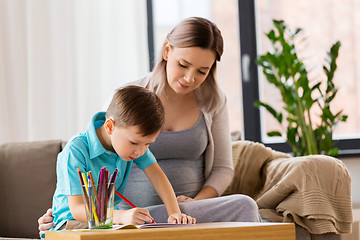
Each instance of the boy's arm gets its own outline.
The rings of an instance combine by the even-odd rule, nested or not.
[[[194,224],[196,223],[196,219],[181,213],[174,191],[168,179],[165,174],[161,169],[157,162],[143,169],[145,173],[154,187],[157,192],[162,200],[167,210],[169,216],[168,221],[170,223],[187,223]]]
[[[159,195],[165,205],[166,208],[169,216],[172,214],[177,213],[181,213],[180,209],[178,205],[174,191],[168,179],[165,174],[160,167],[156,161],[155,163],[143,169],[145,173]]]
[[[82,195],[68,195],[67,198],[68,196],[69,207],[72,215],[75,219],[76,220],[80,222],[87,222],[86,214],[84,204]]]

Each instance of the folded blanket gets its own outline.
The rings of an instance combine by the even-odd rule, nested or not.
[[[249,141],[237,141],[233,143],[233,157],[235,173],[232,183],[224,194],[229,194],[240,193],[248,195],[255,199],[259,207],[261,216],[280,222],[294,222],[307,229],[310,233],[317,234],[321,234],[330,232],[337,233],[350,233],[352,224],[351,182],[351,178],[344,164],[339,160],[335,158],[323,155],[312,155],[300,157],[293,157],[290,155],[275,151],[261,144]]]

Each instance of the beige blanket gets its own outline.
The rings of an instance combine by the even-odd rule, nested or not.
[[[294,222],[308,230],[314,234],[321,234],[330,232],[337,233],[350,233],[352,222],[351,183],[351,178],[344,164],[339,160],[332,157],[321,155],[313,155],[301,157],[294,157],[268,148],[261,144],[249,141],[237,141],[233,143],[233,157],[235,174],[232,182],[225,194],[229,194],[240,193],[248,195],[255,199],[259,207],[261,216],[272,219],[278,222]]]

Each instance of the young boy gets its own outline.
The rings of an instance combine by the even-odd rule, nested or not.
[[[67,144],[62,152],[58,155],[57,164],[57,184],[53,199],[53,213],[56,230],[62,227],[67,221],[76,219],[76,222],[86,222],[86,215],[82,195],[82,190],[77,170],[78,166],[82,172],[92,171],[95,179],[99,176],[100,169],[105,166],[112,174],[117,167],[119,171],[115,183],[116,190],[123,194],[131,168],[133,162],[144,171],[165,204],[168,214],[168,223],[195,223],[195,219],[181,213],[173,190],[170,183],[153,156],[148,147],[158,136],[164,123],[164,110],[160,99],[152,92],[141,87],[133,86],[128,86],[117,90],[106,112],[100,112],[94,115],[86,131],[74,136]],[[117,206],[121,199],[115,195],[115,207],[113,219],[114,224],[142,224],[153,221],[148,210],[141,208],[135,208],[128,210],[119,210]]]

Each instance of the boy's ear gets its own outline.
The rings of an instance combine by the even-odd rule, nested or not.
[[[111,135],[113,130],[114,130],[115,126],[114,120],[110,118],[106,119],[106,120],[104,124],[106,131],[109,135]]]
[[[163,54],[162,54],[163,56],[163,58],[166,62],[168,59],[168,54],[170,50],[170,44],[167,42],[165,42],[163,50]]]

